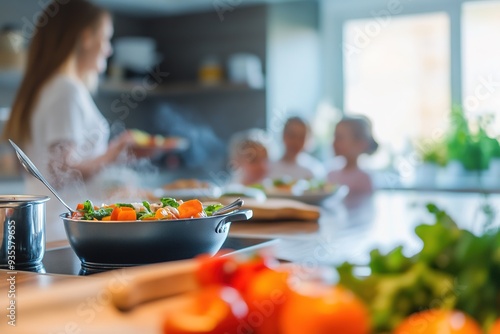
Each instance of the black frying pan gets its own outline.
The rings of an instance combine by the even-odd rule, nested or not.
[[[213,255],[219,250],[227,237],[231,222],[247,220],[252,217],[252,210],[239,210],[227,214],[201,218],[155,221],[111,221],[106,222],[71,219],[68,213],[61,214],[70,245],[81,261],[83,266],[90,267],[104,267],[108,268],[129,266],[191,258],[197,255],[205,253]]]

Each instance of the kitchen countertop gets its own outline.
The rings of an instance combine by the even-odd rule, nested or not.
[[[483,233],[483,223],[488,219],[482,210],[486,205],[495,212],[495,208],[500,207],[500,195],[496,194],[473,193],[429,192],[405,190],[380,190],[372,196],[362,198],[348,197],[341,203],[327,200],[323,203],[321,216],[318,223],[308,222],[250,222],[233,224],[231,231],[236,234],[258,236],[264,234],[282,238],[276,249],[277,257],[295,262],[316,263],[323,265],[337,264],[346,260],[362,264],[368,261],[369,251],[376,247],[387,251],[399,245],[404,245],[407,254],[418,252],[421,246],[413,231],[415,226],[425,222],[432,223],[433,219],[424,207],[428,203],[434,203],[449,213],[461,227],[468,229],[475,233]],[[492,223],[499,227],[500,217],[495,216]]]
[[[500,195],[493,194],[489,195],[470,193],[445,193],[385,190],[379,191],[372,196],[362,198],[348,197],[342,202],[325,200],[321,208],[321,216],[318,222],[298,221],[253,221],[232,223],[230,235],[270,238],[280,238],[275,250],[277,255],[281,259],[298,262],[314,260],[322,265],[328,265],[347,260],[363,263],[367,260],[369,251],[375,247],[387,250],[404,243],[408,254],[419,250],[420,245],[413,232],[413,228],[418,224],[424,222],[432,222],[430,215],[426,213],[425,204],[432,202],[447,210],[459,225],[476,233],[482,233],[482,223],[486,218],[481,209],[486,203],[493,209],[500,207]],[[47,243],[47,249],[68,246],[66,241]],[[495,217],[493,224],[499,225],[499,217]],[[0,280],[0,289],[6,283]]]
[[[231,235],[273,238],[279,238],[280,242],[275,247],[275,253],[278,258],[299,263],[310,269],[337,264],[346,260],[362,264],[366,263],[370,249],[377,247],[387,251],[400,244],[404,244],[406,253],[410,254],[418,251],[421,246],[413,232],[413,228],[420,223],[433,221],[425,208],[425,204],[431,202],[448,211],[459,225],[476,233],[482,233],[482,223],[487,219],[482,210],[486,204],[493,209],[500,206],[500,195],[491,195],[464,193],[447,193],[399,191],[379,191],[372,196],[362,198],[348,197],[342,202],[325,200],[319,222],[294,222],[290,221],[270,222],[251,221],[231,224]],[[19,271],[15,274],[16,282],[16,293],[22,294],[24,289],[36,287],[46,290],[56,286],[62,282],[74,282],[75,286],[93,278],[85,277],[32,273]],[[0,270],[0,305],[4,304],[9,292],[9,271]],[[47,249],[68,246],[66,241],[47,243]],[[498,216],[492,219],[494,225],[498,226]],[[0,329],[5,324],[5,318],[0,324]]]

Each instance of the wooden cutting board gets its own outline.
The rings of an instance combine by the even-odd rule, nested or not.
[[[0,323],[0,333],[29,333],[33,334],[80,333],[106,334],[110,333],[139,334],[162,334],[162,325],[169,312],[179,308],[189,301],[189,292],[198,289],[194,273],[197,264],[193,259],[121,269],[85,277],[72,277],[50,285],[50,289],[35,287],[26,287],[17,291],[15,302],[16,308],[14,312],[16,318],[15,327],[8,324],[8,319],[4,317]],[[6,297],[0,299],[0,307],[5,311],[9,305],[9,299],[5,290],[0,290]]]
[[[253,214],[252,221],[259,220],[289,220],[312,221],[318,220],[320,215],[320,209],[318,206],[306,204],[301,202],[289,199],[273,198],[269,198],[264,201],[260,201],[250,198],[244,198],[244,203],[243,207],[249,209],[253,209]],[[223,205],[232,202],[235,198],[223,198]]]

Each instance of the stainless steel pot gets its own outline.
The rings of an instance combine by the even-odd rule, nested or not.
[[[0,269],[14,270],[18,268],[23,268],[40,265],[45,252],[45,217],[46,211],[45,202],[50,198],[45,196],[15,195],[0,195]]]
[[[190,258],[203,253],[215,254],[221,247],[227,237],[231,222],[247,220],[252,217],[252,210],[240,210],[226,214],[202,218],[155,221],[120,221],[116,222],[88,221],[71,219],[67,213],[61,215],[70,244],[76,254],[80,259],[84,268],[113,268],[184,259]]]

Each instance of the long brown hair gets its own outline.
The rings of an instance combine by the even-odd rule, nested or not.
[[[105,9],[97,6],[86,0],[70,0],[62,3],[52,0],[43,10],[39,17],[29,50],[24,77],[16,95],[11,111],[11,115],[4,129],[3,139],[11,139],[20,145],[24,145],[31,140],[31,120],[35,105],[42,88],[70,57],[77,48],[82,32],[86,29],[97,25],[102,17],[108,13]]]

